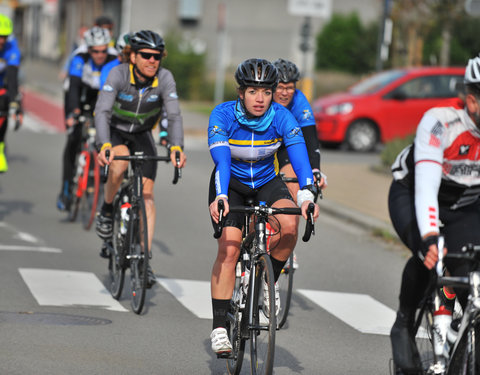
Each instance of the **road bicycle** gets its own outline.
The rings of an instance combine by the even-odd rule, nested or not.
[[[142,152],[137,152],[132,156],[115,156],[113,160],[124,160],[130,162],[127,175],[113,201],[113,237],[102,245],[109,255],[109,262],[108,266],[110,279],[110,291],[113,298],[119,300],[122,294],[126,269],[130,270],[131,303],[132,309],[136,314],[140,314],[143,308],[148,287],[148,265],[152,255],[151,249],[148,248],[148,240],[147,215],[143,196],[142,167],[144,162],[149,160],[170,162],[170,156],[154,156],[146,155]],[[175,167],[172,184],[176,184],[181,175],[179,168]],[[180,154],[177,150],[176,158],[177,167],[180,163]],[[108,175],[108,168],[106,168],[105,174]],[[108,150],[105,156],[109,157]]]
[[[273,270],[270,257],[267,253],[266,238],[266,224],[270,215],[282,214],[297,215],[302,214],[300,208],[282,208],[268,207],[265,202],[259,202],[259,206],[230,206],[230,212],[237,212],[245,214],[245,223],[243,231],[243,238],[240,249],[240,254],[237,265],[236,280],[230,307],[227,316],[227,329],[232,346],[232,352],[228,354],[219,354],[218,358],[226,358],[228,373],[238,375],[242,367],[246,340],[250,343],[251,374],[272,374],[273,370],[275,346],[275,336],[277,328],[275,309],[275,291]],[[312,203],[308,209],[308,218],[303,240],[308,241],[312,233],[314,233],[313,216],[314,205]],[[214,237],[219,238],[222,232],[223,200],[218,200],[220,217],[219,224],[215,230]],[[263,303],[264,297],[264,288],[268,289],[268,312]],[[249,230],[252,221],[254,225],[254,231]]]
[[[290,308],[293,289],[293,278],[297,268],[297,264],[296,255],[294,250],[287,261],[278,280],[277,281],[281,303],[279,313],[277,317],[278,328],[282,328],[286,323]],[[287,177],[280,171],[280,176],[285,183],[298,183],[298,179],[295,177]],[[320,188],[316,188],[318,193],[314,198],[314,202],[317,202],[318,198],[323,199],[322,193]],[[271,237],[275,235],[277,231],[269,225],[268,236]]]
[[[81,126],[82,130],[82,137],[81,148],[76,160],[76,172],[73,179],[72,194],[72,201],[69,208],[68,215],[68,220],[74,222],[77,218],[79,213],[84,230],[89,230],[94,222],[98,203],[101,196],[100,171],[100,167],[97,158],[98,154],[95,145],[96,130],[94,126],[92,110],[89,105],[85,104],[79,117],[77,126]]]
[[[480,374],[480,260],[480,246],[469,244],[463,247],[461,253],[454,253],[443,256],[443,237],[439,238],[439,258],[432,281],[424,298],[419,305],[414,326],[415,340],[421,358],[423,374],[436,374],[443,375],[466,374],[471,375]],[[434,320],[435,312],[439,310],[441,303],[440,288],[445,287],[468,289],[468,301],[463,311],[457,302],[452,318],[452,322],[443,334]],[[444,259],[454,259],[468,262],[472,267],[467,276],[460,277],[446,276],[444,272]],[[440,354],[439,346],[443,345],[443,349]],[[398,369],[396,374],[403,374]]]

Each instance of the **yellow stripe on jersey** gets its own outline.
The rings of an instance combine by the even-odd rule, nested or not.
[[[282,141],[282,138],[276,138],[278,139],[268,140],[257,140],[253,141],[253,146],[271,145]],[[252,140],[241,140],[229,139],[229,144],[235,145],[246,146],[252,145]]]

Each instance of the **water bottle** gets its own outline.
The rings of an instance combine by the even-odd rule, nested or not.
[[[120,228],[120,234],[125,235],[127,231],[128,226],[129,214],[129,209],[131,205],[128,201],[128,196],[124,195],[122,200],[123,202],[120,208],[121,217]]]
[[[246,294],[248,290],[249,279],[250,273],[250,256],[248,253],[244,253],[243,256],[244,263],[245,265],[245,269],[242,273],[241,277],[241,281],[243,286],[244,293]]]
[[[448,358],[450,354],[450,350],[453,346],[456,341],[458,334],[459,329],[461,322],[461,318],[457,318],[453,320],[452,321],[448,328],[446,336],[446,340],[445,342],[443,355],[447,358]]]
[[[434,347],[434,351],[437,356],[443,356],[444,352],[444,347],[446,340],[447,332],[449,328],[452,321],[452,312],[446,308],[442,304],[438,310],[434,312],[433,323],[433,333]]]

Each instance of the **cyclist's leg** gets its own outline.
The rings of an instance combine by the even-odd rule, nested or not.
[[[8,127],[8,100],[7,91],[4,89],[0,89],[0,111],[5,113],[5,116],[0,117],[0,173],[8,172],[8,166],[7,159],[5,154],[6,134]]]
[[[281,233],[279,236],[273,236],[270,241],[270,255],[274,272],[275,281],[277,281],[285,263],[288,259],[296,244],[297,240],[297,233],[299,222],[299,216],[295,215],[276,215],[274,219],[278,220]],[[293,200],[285,183],[278,176],[260,188],[257,199],[265,201],[270,205],[274,207],[297,207]]]
[[[76,157],[81,146],[82,128],[81,124],[78,123],[67,129],[67,137],[63,153],[63,162],[62,181],[61,188],[57,203],[57,208],[60,210],[68,209],[68,207],[71,197],[72,182],[75,174]]]
[[[230,301],[232,296],[235,283],[235,269],[239,256],[242,237],[243,215],[235,213],[229,213],[225,218],[224,226],[222,235],[218,240],[218,246],[217,255],[212,269],[211,280],[211,293],[213,317],[211,340],[212,344],[212,350],[217,353],[223,353],[232,351],[232,347],[227,336],[227,313],[230,307]],[[230,187],[229,192],[229,205],[239,205],[243,204],[243,196]],[[209,205],[216,199],[214,172],[212,173],[209,189]]]
[[[111,237],[113,228],[112,224],[113,206],[113,200],[123,180],[124,174],[128,167],[128,161],[118,160],[113,160],[109,167],[109,172],[107,181],[104,187],[104,201],[96,220],[96,232],[98,236],[104,240],[107,240]],[[114,145],[113,149],[116,156],[126,156],[130,155],[128,148],[122,144]]]
[[[417,251],[422,247],[421,239],[416,220],[413,192],[397,182],[392,182],[389,194],[389,210],[392,223],[399,236],[406,246],[412,251],[413,255],[407,262],[403,272],[399,300],[399,307],[396,320],[390,333],[394,361],[397,366],[405,370],[409,369],[413,370],[421,368],[420,360],[413,335],[413,329],[416,309],[426,290],[429,280],[429,272],[417,255]]]

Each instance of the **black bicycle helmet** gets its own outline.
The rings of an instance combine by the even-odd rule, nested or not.
[[[142,30],[137,32],[130,37],[130,45],[133,51],[137,51],[141,49],[151,49],[163,52],[165,48],[165,44],[163,38],[158,34],[152,31],[148,30]]]
[[[287,60],[279,59],[273,62],[273,63],[277,69],[279,77],[279,81],[283,83],[297,82],[300,77],[300,72],[295,64]]]
[[[235,78],[240,87],[247,87],[251,86],[258,87],[264,87],[274,89],[278,83],[278,75],[277,68],[270,62],[264,59],[251,58],[238,65],[235,74]]]

